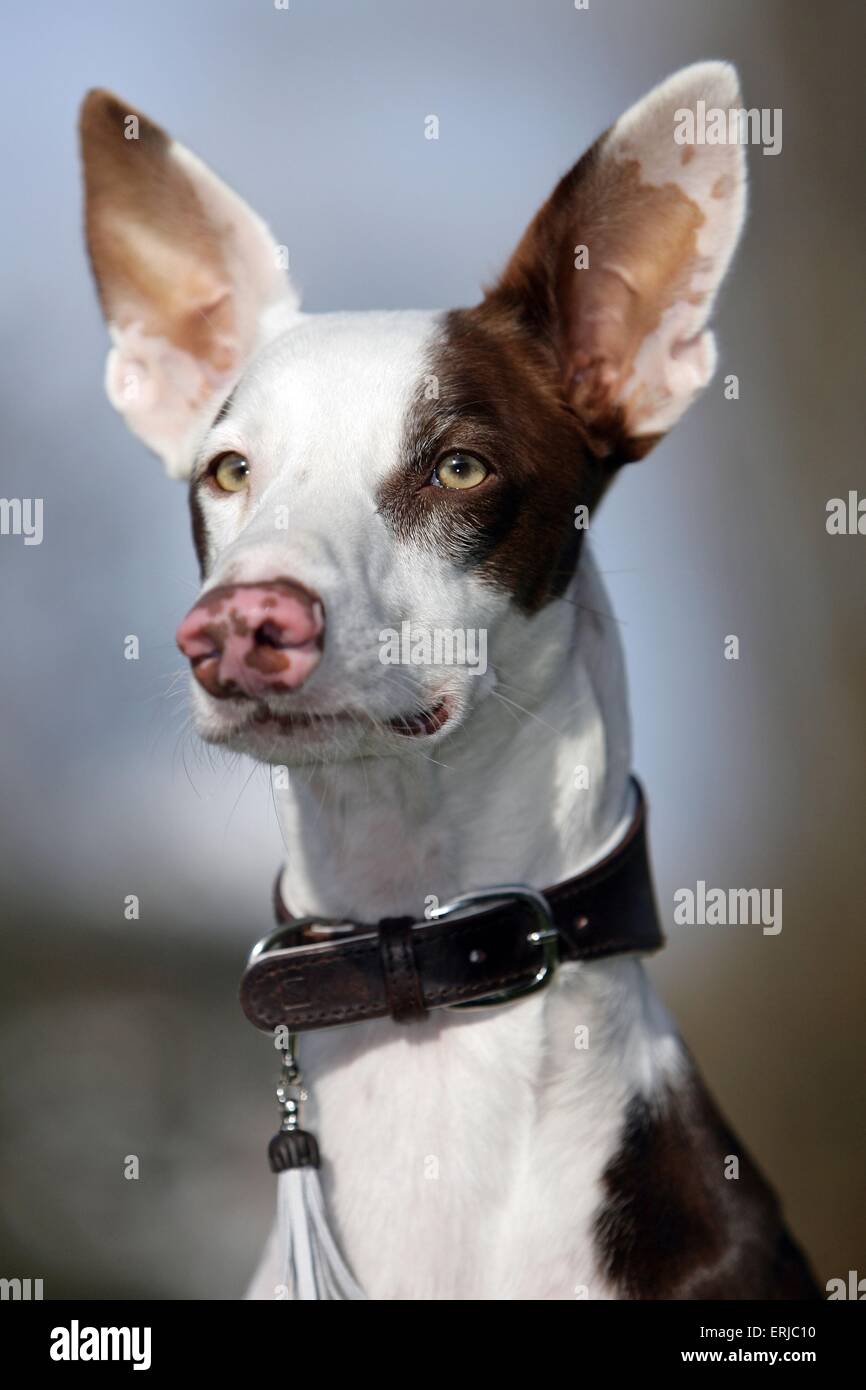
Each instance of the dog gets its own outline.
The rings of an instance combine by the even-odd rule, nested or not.
[[[326,1166],[324,1179],[345,1258],[371,1299],[811,1299],[820,1296],[771,1190],[717,1112],[674,1025],[649,986],[626,904],[614,948],[554,961],[528,979],[526,962],[487,980],[488,1005],[472,1011],[433,1006],[434,997],[484,1002],[462,976],[425,997],[419,961],[437,919],[452,914],[442,950],[464,945],[481,886],[546,913],[545,886],[608,880],[638,822],[623,661],[586,531],[619,468],[644,458],[712,378],[716,356],[709,315],[744,222],[746,165],[740,143],[678,143],[673,132],[684,111],[740,108],[737,74],[727,63],[705,62],[676,73],[623,115],[562,178],[477,306],[448,312],[303,313],[280,248],[262,221],[200,161],[139,112],[99,89],[85,97],[81,118],[88,250],[111,339],[106,392],[131,429],[187,487],[203,590],[177,632],[190,668],[196,726],[203,739],[271,765],[288,861],[278,880],[278,909],[288,920],[381,924],[356,947],[382,956],[359,985],[367,1002],[335,1005],[319,972],[320,1000],[299,1017]],[[458,652],[413,657],[415,635],[484,635]],[[274,1298],[279,1256],[270,1240],[249,1295]],[[490,931],[458,964],[469,973],[506,939]],[[514,937],[514,951],[542,950],[557,928]]]

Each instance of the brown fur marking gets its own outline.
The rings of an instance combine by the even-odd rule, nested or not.
[[[652,1104],[636,1098],[628,1108],[621,1147],[604,1174],[605,1203],[596,1217],[596,1239],[605,1273],[622,1297],[639,1300],[746,1299],[818,1299],[822,1297],[806,1260],[785,1228],[778,1200],[751,1159],[728,1128],[696,1074],[691,1074],[682,1089],[668,1092]],[[725,1167],[730,1155],[739,1159],[739,1177],[725,1178]]]
[[[86,234],[93,272],[106,320],[124,326],[137,319],[148,335],[163,337],[221,373],[232,368],[234,355],[225,345],[225,335],[234,333],[234,318],[227,271],[219,244],[219,229],[211,225],[187,175],[171,154],[171,140],[160,127],[107,91],[90,91],[81,108],[80,128],[86,197]],[[138,119],[138,139],[125,138],[126,121],[130,115]]]
[[[517,314],[530,330],[552,343],[558,355],[564,390],[596,444],[607,452],[613,464],[643,458],[654,441],[639,433],[639,401],[623,401],[623,391],[642,343],[657,327],[667,308],[687,293],[692,272],[698,265],[697,234],[705,219],[699,207],[674,183],[657,186],[643,183],[640,161],[606,158],[604,135],[565,176],[530,224],[493,294]],[[590,265],[580,270],[574,265],[576,246],[587,246]]]
[[[532,612],[563,589],[574,570],[582,532],[575,528],[574,508],[580,503],[595,507],[610,473],[595,457],[579,420],[560,394],[557,363],[551,350],[529,336],[515,317],[497,302],[486,301],[475,309],[455,311],[445,316],[443,332],[432,353],[428,371],[438,379],[439,399],[426,401],[420,393],[407,421],[401,465],[379,491],[379,512],[406,538],[416,536],[511,592],[521,608]],[[429,485],[436,460],[453,449],[477,454],[494,472],[476,488],[455,491]]]

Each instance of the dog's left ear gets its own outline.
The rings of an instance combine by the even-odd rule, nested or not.
[[[745,215],[745,155],[740,143],[695,143],[694,134],[702,132],[697,103],[728,112],[741,106],[736,72],[729,64],[710,62],[682,69],[623,115],[562,180],[531,223],[488,301],[504,303],[533,333],[552,343],[559,359],[564,396],[585,423],[595,447],[614,464],[641,458],[681,415],[712,376],[716,358],[713,334],[706,328],[717,290],[731,259]]]

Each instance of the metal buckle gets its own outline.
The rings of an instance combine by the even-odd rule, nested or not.
[[[538,972],[532,980],[524,984],[504,988],[479,999],[453,1003],[444,1007],[457,1010],[484,1009],[503,1004],[537,991],[549,983],[558,963],[557,930],[554,926],[549,904],[541,892],[528,886],[519,884],[484,888],[461,895],[447,903],[429,911],[428,919],[439,920],[483,902],[519,900],[528,905],[538,926],[527,934],[527,940],[542,947],[542,957]]]
[[[348,923],[342,919],[332,919],[310,916],[279,924],[276,928],[256,942],[249,954],[247,962],[247,968],[263,955],[281,948],[284,942],[305,928],[315,926],[321,929],[323,938],[343,934],[349,934],[355,930],[354,924]]]

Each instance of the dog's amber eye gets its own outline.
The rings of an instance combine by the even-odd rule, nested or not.
[[[441,459],[434,470],[433,483],[449,489],[469,489],[477,486],[486,479],[489,473],[487,466],[475,456],[459,452],[452,452]]]
[[[248,461],[236,452],[228,452],[217,458],[211,465],[210,472],[217,486],[222,490],[228,492],[239,492],[248,486],[250,471]]]

